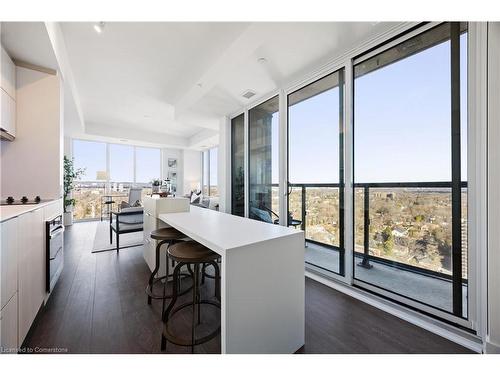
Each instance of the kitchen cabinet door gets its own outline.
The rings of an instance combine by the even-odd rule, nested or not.
[[[17,291],[18,267],[18,256],[17,217],[9,220],[5,221],[0,224],[1,228],[0,266],[1,280],[1,298],[0,309],[2,309]]]
[[[1,78],[0,85],[11,98],[15,101],[16,99],[16,70],[15,66],[13,62],[2,46],[1,51]]]
[[[19,342],[21,345],[28,332],[45,297],[45,271],[44,220],[43,209],[39,209],[19,216],[18,221],[19,260],[18,273],[19,323]]]
[[[32,263],[31,267],[33,271],[34,278],[33,283],[34,314],[36,315],[45,298],[46,283],[45,274],[46,265],[45,254],[45,218],[43,209],[38,209],[32,212],[33,220],[35,224],[32,230],[33,234],[32,259]]]
[[[15,293],[5,306],[0,312],[0,343],[1,353],[10,353],[15,354],[19,346],[18,343],[18,306],[17,293]]]
[[[1,103],[1,108],[0,127],[4,129],[8,133],[15,136],[16,132],[16,104],[14,100],[2,89],[0,89]]]

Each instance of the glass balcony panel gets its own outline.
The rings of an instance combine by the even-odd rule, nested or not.
[[[288,205],[289,214],[292,218],[300,220],[302,219],[302,188],[300,187],[291,187],[290,190]],[[291,223],[289,223],[289,226],[291,226]]]
[[[365,189],[355,188],[355,277],[360,280],[391,291],[395,293],[452,313],[452,209],[451,188],[379,188],[369,187],[369,231],[368,242],[369,268],[361,266],[366,250],[364,245],[365,215],[364,205]],[[462,262],[464,316],[467,310],[467,262]],[[462,260],[467,259],[467,220],[462,220]],[[467,189],[463,189],[462,197],[463,209],[466,205]]]
[[[340,247],[339,226],[339,188],[327,187],[306,187],[306,221],[305,225],[306,239],[311,240],[332,246]]]

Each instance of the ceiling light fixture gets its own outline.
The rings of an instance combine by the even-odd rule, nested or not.
[[[263,57],[261,57],[257,59],[257,62],[261,64],[267,63],[267,59]]]
[[[105,26],[105,22],[101,22],[103,21],[100,22],[93,25],[95,26],[93,26],[95,31],[100,34],[103,30]]]

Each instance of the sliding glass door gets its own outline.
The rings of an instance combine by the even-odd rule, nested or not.
[[[245,136],[244,135],[244,113],[231,120],[231,212],[233,215],[244,216],[245,212],[244,187],[244,154],[245,150],[244,143]]]
[[[433,28],[366,59],[361,58],[355,62],[354,73],[354,203],[354,244],[353,270],[355,283],[369,289],[425,311],[441,310],[461,318],[467,318],[468,292],[467,265],[467,100],[467,32],[465,24],[447,23]]]
[[[303,229],[308,243],[305,255],[307,264],[315,269],[344,274],[344,217],[343,212],[344,192],[343,147],[344,121],[343,116],[344,98],[343,69],[324,77],[288,95],[288,206],[289,210],[288,225]]]
[[[279,97],[276,96],[253,108],[248,111],[249,119],[248,131],[249,133],[249,217],[253,219],[259,220],[271,223],[278,223],[279,217],[278,174],[279,138]]]

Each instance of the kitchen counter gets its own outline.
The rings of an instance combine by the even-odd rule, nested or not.
[[[159,219],[221,255],[221,345],[222,353],[293,353],[304,345],[304,237],[303,231],[240,217],[191,205],[189,212],[169,213],[159,215]]]
[[[49,205],[58,200],[59,199],[51,199],[53,200],[44,201],[38,204],[14,205],[4,205],[0,206],[0,223],[5,221],[21,215],[45,206]]]

